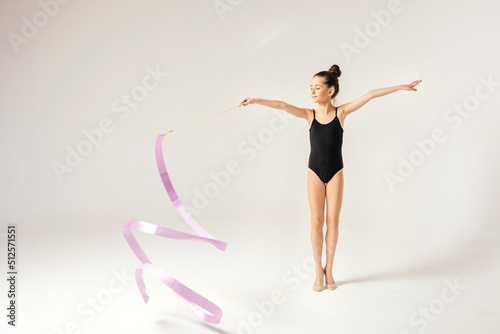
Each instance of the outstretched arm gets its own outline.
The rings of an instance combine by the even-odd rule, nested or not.
[[[374,98],[379,97],[393,93],[397,91],[402,90],[417,91],[414,87],[423,80],[416,80],[409,84],[405,84],[401,85],[384,88],[376,89],[371,91],[367,93],[361,97],[351,102],[345,104],[340,107],[343,109],[343,114],[347,115],[359,109],[369,101]]]
[[[247,97],[239,104],[245,106],[249,104],[260,104],[272,108],[283,110],[289,113],[294,116],[307,119],[308,115],[308,108],[301,108],[294,106],[282,101],[276,100],[271,100],[258,98]]]

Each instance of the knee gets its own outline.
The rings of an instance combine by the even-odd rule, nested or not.
[[[314,229],[322,230],[324,222],[324,217],[320,216],[315,216],[311,217],[311,228]]]
[[[327,228],[332,228],[337,229],[339,224],[339,217],[335,216],[327,216],[326,222],[327,224]]]

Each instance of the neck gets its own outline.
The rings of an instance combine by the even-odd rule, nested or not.
[[[317,113],[321,115],[325,116],[331,112],[333,112],[335,111],[335,107],[332,105],[331,101],[327,101],[329,102],[318,102],[318,106],[316,110]]]

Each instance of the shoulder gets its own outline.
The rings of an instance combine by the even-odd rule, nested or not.
[[[347,116],[346,107],[347,104],[344,104],[337,107],[337,116],[340,118],[345,118],[343,117]]]
[[[294,116],[301,118],[308,119],[312,116],[312,109],[306,108],[297,107],[293,105],[283,102],[281,109],[289,113]]]
[[[308,111],[307,112],[308,117],[306,119],[308,123],[309,128],[310,128],[315,117],[314,116],[314,111],[315,113],[314,109],[306,108],[304,108]]]
[[[341,125],[342,129],[344,129],[344,125],[345,119],[348,114],[348,113],[345,108],[346,104],[342,105],[337,107],[337,116]]]
[[[337,117],[342,120],[346,118],[349,113],[350,113],[348,109],[347,111],[347,103],[344,104],[337,107]]]
[[[308,117],[307,118],[308,122],[311,123],[311,121],[315,118],[314,113],[315,113],[314,109],[310,108],[304,108],[307,112]]]

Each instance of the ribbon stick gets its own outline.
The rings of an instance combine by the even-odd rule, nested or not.
[[[202,119],[196,121],[179,127],[168,131],[166,134],[167,134],[181,128],[191,125],[209,118],[217,115],[223,113],[240,106],[241,105],[238,105],[231,108],[219,112],[206,117]]]
[[[222,311],[218,306],[181,283],[164,271],[152,264],[142,249],[132,233],[132,229],[172,239],[191,240],[205,242],[209,244],[224,253],[227,245],[225,242],[218,240],[213,237],[201,227],[185,208],[179,199],[174,189],[166,168],[162,151],[162,142],[165,134],[160,134],[157,138],[155,149],[157,166],[163,183],[168,194],[175,208],[184,219],[198,235],[188,234],[156,225],[136,220],[129,220],[122,226],[121,230],[126,240],[134,253],[142,263],[140,267],[136,269],[135,275],[137,284],[144,300],[147,304],[149,297],[146,292],[145,284],[142,277],[143,271],[147,271],[172,289],[176,295],[182,299],[199,318],[211,323],[218,324],[222,316]],[[200,309],[200,307],[205,310],[213,314],[208,314]]]

